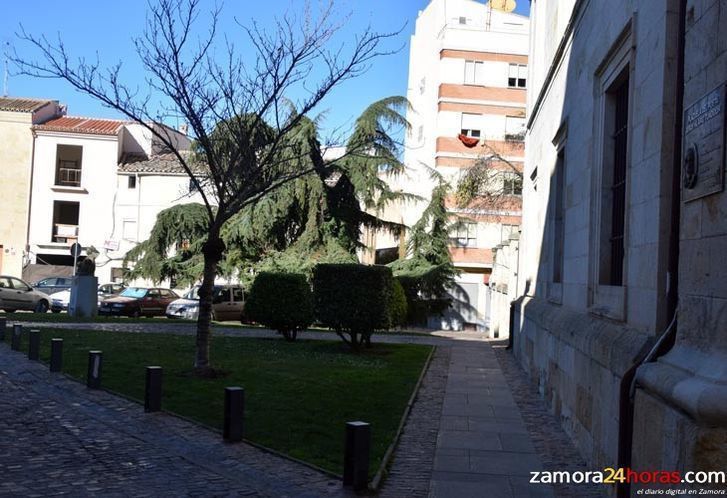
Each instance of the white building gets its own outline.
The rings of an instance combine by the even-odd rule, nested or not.
[[[511,237],[520,223],[520,178],[501,158],[522,172],[524,153],[521,136],[525,123],[529,23],[526,17],[496,10],[488,4],[471,0],[433,0],[417,17],[415,32],[411,39],[408,96],[413,109],[406,115],[412,129],[406,138],[405,162],[407,173],[392,181],[395,189],[429,198],[434,184],[429,174],[433,168],[455,186],[463,171],[479,158],[496,156],[493,166],[498,172],[496,184],[512,196],[505,204],[497,207],[480,205],[462,210],[457,209],[453,198],[447,201],[451,211],[464,217],[466,223],[452,238],[451,254],[456,267],[461,271],[454,294],[455,304],[443,323],[432,323],[433,326],[482,329],[487,326],[488,283],[492,268],[492,248]],[[392,208],[385,214],[386,218],[411,226],[418,221],[427,203],[418,202]],[[380,236],[377,248],[396,247],[397,242]],[[464,145],[468,138],[477,144]]]
[[[76,241],[85,248],[92,246],[99,251],[96,274],[102,282],[121,279],[121,262],[125,253],[136,243],[147,239],[159,211],[179,202],[195,202],[194,196],[189,196],[188,178],[181,173],[152,167],[163,162],[163,150],[151,133],[140,125],[117,120],[62,116],[32,127],[35,139],[28,239],[31,263],[70,266],[74,263],[68,247]],[[180,133],[165,127],[178,146],[189,148],[189,139]],[[146,171],[138,167],[136,172],[129,164],[140,160],[148,162]]]

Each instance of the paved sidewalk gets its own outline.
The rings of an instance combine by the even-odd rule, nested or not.
[[[465,344],[455,343],[451,350],[449,373],[445,390],[440,428],[437,443],[431,487],[429,496],[433,498],[454,498],[554,496],[549,486],[529,484],[530,472],[542,470],[542,463],[534,448],[518,407],[515,402],[490,344],[483,342],[470,342]]]

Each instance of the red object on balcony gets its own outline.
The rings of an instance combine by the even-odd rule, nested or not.
[[[479,142],[478,138],[469,137],[463,134],[458,134],[458,138],[466,147],[471,148],[475,147]]]

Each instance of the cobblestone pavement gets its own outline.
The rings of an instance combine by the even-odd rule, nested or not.
[[[0,496],[47,496],[51,495],[86,496],[190,496],[316,497],[327,496],[345,496],[339,481],[304,466],[244,444],[224,445],[220,435],[167,414],[144,414],[140,405],[101,391],[92,391],[60,374],[50,374],[46,365],[28,361],[24,354],[10,351],[7,345],[1,344],[0,352]]]
[[[434,461],[434,456],[440,425],[440,420],[450,361],[451,346],[438,346],[423,380],[398,444],[393,462],[388,471],[388,475],[379,493],[380,498],[423,498],[428,496]]]
[[[594,470],[586,467],[583,459],[573,445],[570,439],[561,427],[557,420],[548,410],[544,400],[540,397],[537,388],[529,380],[525,372],[520,368],[512,354],[505,349],[506,342],[493,346],[495,353],[511,391],[514,399],[520,409],[524,421],[536,450],[541,457],[543,465],[543,470],[554,471],[585,471]],[[599,485],[575,485],[555,485],[556,496],[571,497],[596,497],[607,496],[607,487]]]

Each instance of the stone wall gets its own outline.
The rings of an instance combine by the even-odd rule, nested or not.
[[[688,187],[682,184],[679,262],[679,305],[676,344],[668,354],[637,370],[638,387],[636,395],[633,465],[638,470],[726,471],[727,467],[727,323],[727,272],[724,260],[727,253],[727,193],[723,189],[695,198],[694,191],[712,176],[706,171],[698,170],[696,186]],[[712,167],[724,174],[727,167],[724,156],[727,67],[727,0],[688,0],[686,11],[685,67],[683,108],[687,110],[717,88],[722,94],[722,115],[715,119],[720,128],[717,133],[723,145],[720,157],[711,143]],[[685,151],[699,140],[685,138]],[[695,488],[724,489],[725,484],[713,486],[702,485]],[[706,153],[700,162],[702,168],[706,163]]]
[[[516,302],[514,347],[517,358],[538,387],[553,413],[560,419],[561,424],[591,468],[613,467],[617,464],[619,426],[618,413],[620,386],[623,374],[651,346],[650,336],[628,327],[573,311],[538,298],[523,298]]]

